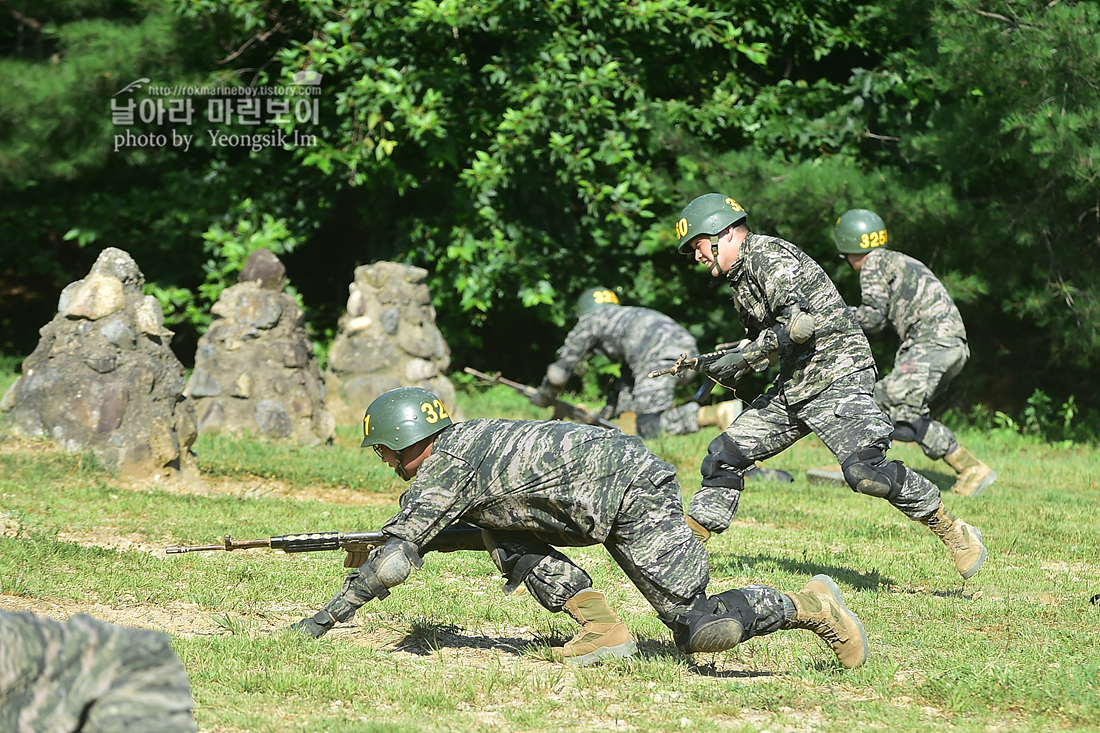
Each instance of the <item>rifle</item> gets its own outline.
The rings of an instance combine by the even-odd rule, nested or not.
[[[689,370],[704,372],[722,357],[732,353],[740,352],[740,347],[735,346],[731,347],[693,356],[683,353],[670,368],[652,371],[648,373],[648,377],[652,378],[669,374],[676,375]]]
[[[555,418],[564,417],[574,421],[615,430],[620,430],[618,425],[583,407],[566,402],[554,396],[553,405]],[[487,374],[466,366],[464,372],[474,376],[490,384],[500,384],[511,388],[530,400],[537,394],[538,389],[501,377],[499,372],[493,375]]]
[[[286,535],[254,540],[235,540],[229,535],[225,535],[223,542],[219,544],[192,546],[168,546],[165,550],[168,555],[192,552],[218,550],[231,551],[240,549],[269,548],[289,553],[324,551],[343,549],[350,553],[363,553],[385,544],[392,537],[381,531],[362,532],[324,532]],[[486,549],[480,528],[467,527],[444,529],[420,549],[421,555],[431,551],[446,552]]]

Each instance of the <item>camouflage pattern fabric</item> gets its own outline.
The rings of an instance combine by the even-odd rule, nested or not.
[[[803,344],[792,346],[788,354],[780,354],[780,369],[774,385],[788,403],[795,404],[812,398],[838,379],[855,371],[875,367],[868,342],[854,316],[827,275],[817,263],[793,244],[777,237],[749,233],[742,242],[739,256],[727,274],[740,321],[752,342],[742,350],[746,358],[759,372],[767,368],[767,355],[776,352],[779,346],[775,326],[785,326],[794,307],[813,317],[815,326],[814,337]]]
[[[197,728],[191,712],[193,705],[187,673],[163,633],[108,624],[81,614],[63,622],[37,617],[28,612],[14,613],[0,610],[0,732],[25,733],[193,733]]]
[[[651,454],[639,437],[573,423],[475,419],[458,423],[441,432],[401,502],[402,509],[383,525],[384,532],[420,545],[457,519],[503,535],[514,530],[525,530],[552,546],[602,545],[667,624],[690,607],[692,601],[704,593],[710,578],[706,548],[694,538],[684,519],[682,495],[673,466]],[[591,578],[565,555],[556,551],[540,559],[524,582],[532,594],[547,610],[560,611],[565,601],[591,586]],[[749,596],[758,612],[761,634],[777,630],[785,601],[779,591],[756,585]]]
[[[918,342],[899,350],[895,356],[893,368],[889,374],[879,381],[874,390],[875,401],[894,423],[904,422],[913,425],[925,424],[925,432],[916,442],[928,458],[941,459],[958,447],[956,435],[946,426],[931,418],[930,403],[962,369],[970,354],[965,341],[958,339],[951,341],[937,339],[927,342]]]
[[[872,398],[875,375],[872,369],[863,369],[834,381],[813,399],[796,403],[789,399],[784,392],[764,394],[756,398],[724,432],[749,463],[774,456],[811,432],[816,434],[841,462],[862,448],[874,446],[887,450],[893,426]],[[741,491],[718,486],[703,486],[692,498],[689,513],[700,524],[714,532],[724,532],[735,517]],[[906,470],[904,486],[891,503],[911,519],[920,520],[932,515],[940,504],[939,488],[915,471]],[[728,467],[730,472],[739,473],[744,471]]]
[[[581,317],[557,352],[558,358],[554,364],[570,373],[589,352],[600,353],[612,361],[625,366],[618,394],[615,415],[631,410],[639,414],[664,412],[673,406],[676,384],[692,377],[690,373],[681,376],[667,375],[651,379],[646,376],[650,371],[668,368],[684,353],[691,355],[699,353],[695,338],[671,317],[654,310],[641,307],[605,305],[596,308]],[[685,419],[681,417],[670,420],[670,433],[680,429]]]
[[[957,339],[966,340],[966,334],[961,315],[943,285],[927,266],[904,253],[885,249],[877,249],[869,252],[860,269],[861,304],[856,310],[856,316],[862,329],[868,333],[877,334],[888,325],[895,330],[901,342],[901,348],[906,348],[914,343],[941,340],[952,342]]]
[[[861,304],[854,312],[864,332],[878,335],[889,325],[897,334],[901,343],[895,355],[893,371],[876,385],[875,400],[894,422],[916,424],[923,419],[928,421],[926,434],[917,442],[926,456],[938,460],[958,446],[955,435],[941,423],[931,420],[929,404],[963,368],[969,356],[965,329],[961,315],[946,289],[927,266],[914,258],[897,251],[880,249],[869,252],[860,269]]]
[[[699,432],[699,404],[695,402],[688,402],[672,408],[662,413],[660,421],[661,432],[668,435],[684,435]],[[665,377],[659,377],[651,381],[657,381]]]

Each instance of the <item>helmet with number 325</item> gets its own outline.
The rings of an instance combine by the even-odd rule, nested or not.
[[[882,218],[874,212],[866,209],[853,209],[847,211],[838,218],[834,230],[833,236],[838,252],[842,254],[859,254],[886,245],[888,238],[886,226]]]
[[[453,424],[449,412],[438,397],[430,391],[417,387],[402,387],[387,392],[373,400],[365,412],[363,426],[364,437],[361,447],[384,445],[398,452],[423,439],[432,436]]]
[[[576,306],[576,317],[578,318],[590,312],[601,305],[619,305],[620,301],[614,291],[604,287],[594,287],[584,291],[578,299]]]

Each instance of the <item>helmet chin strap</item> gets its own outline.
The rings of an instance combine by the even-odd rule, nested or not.
[[[720,274],[720,266],[718,261],[719,253],[718,237],[711,237],[712,262],[708,269],[708,270],[712,275],[716,275]]]

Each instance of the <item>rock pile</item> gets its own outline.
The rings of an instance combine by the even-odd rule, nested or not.
[[[345,312],[338,321],[338,332],[330,349],[324,378],[327,391],[326,405],[340,424],[355,424],[361,421],[366,408],[374,398],[391,389],[403,386],[418,386],[433,391],[458,416],[454,387],[443,374],[450,364],[450,349],[436,326],[424,269],[391,262],[379,262],[356,268]]]
[[[92,451],[103,465],[127,475],[141,478],[198,480],[197,463],[190,449],[197,436],[193,404],[183,396],[184,368],[169,347],[173,333],[164,327],[164,314],[157,299],[142,294],[145,277],[129,254],[117,248],[104,248],[87,277],[68,285],[60,295],[57,316],[40,330],[41,338],[34,352],[23,362],[21,374],[0,403],[0,408],[10,414],[15,433],[54,440],[70,452]]]
[[[312,347],[303,323],[303,313],[292,296],[285,292],[285,266],[267,249],[253,251],[238,277],[238,284],[224,290],[211,310],[215,320],[198,342],[194,370],[184,393],[195,402],[200,432],[214,431],[289,439],[307,446],[332,441],[336,422],[323,405],[324,388]]]

